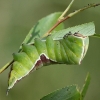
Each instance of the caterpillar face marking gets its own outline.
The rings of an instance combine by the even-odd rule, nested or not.
[[[69,31],[69,33],[65,34],[63,38],[65,38],[70,35],[74,35]]]
[[[20,80],[34,70],[35,70],[43,66],[46,66],[52,64],[69,64],[71,65],[76,64],[80,64],[85,55],[88,48],[89,41],[88,37],[86,37],[80,34],[81,33],[76,33],[72,34],[71,33],[67,34],[62,38],[58,40],[53,40],[52,35],[47,36],[46,40],[44,41],[40,40],[42,39],[37,38],[34,40],[34,44],[33,45],[25,44],[22,45],[22,51],[18,53],[14,53],[13,56],[14,61],[11,67],[10,73],[9,75],[8,90],[12,88],[15,84],[16,82]]]
[[[87,36],[83,36],[83,35],[76,32],[75,31],[74,36],[82,37],[85,38]]]

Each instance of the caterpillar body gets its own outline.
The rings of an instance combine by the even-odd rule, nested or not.
[[[57,40],[53,40],[52,35],[47,36],[45,41],[38,38],[34,39],[34,44],[28,45],[30,44],[22,44],[22,51],[18,53],[14,53],[13,55],[13,59],[14,61],[11,67],[10,73],[9,75],[8,90],[12,88],[15,84],[18,81],[27,75],[32,71],[37,69],[43,66],[45,66],[51,64],[69,64],[71,65],[80,64],[86,53],[88,48],[89,42],[89,38],[86,36],[81,35],[83,34],[77,33],[73,33],[75,34],[69,33],[70,34],[66,34],[62,39]]]

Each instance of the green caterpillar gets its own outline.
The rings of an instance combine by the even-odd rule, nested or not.
[[[75,34],[69,33],[68,33],[61,39],[57,40],[53,40],[52,35],[50,35],[46,37],[46,40],[42,40],[38,38],[34,39],[34,44],[22,44],[22,51],[21,51],[18,53],[14,53],[13,55],[13,59],[14,61],[11,67],[10,73],[9,76],[8,90],[12,88],[16,82],[20,80],[27,75],[32,71],[37,69],[43,66],[45,66],[51,64],[69,64],[71,65],[80,64],[87,51],[89,43],[89,38],[86,36],[81,35],[83,34],[77,33],[73,33]]]

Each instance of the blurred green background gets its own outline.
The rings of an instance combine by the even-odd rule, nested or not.
[[[13,89],[11,89],[8,96],[6,96],[7,83],[8,79],[9,68],[3,73],[0,76],[0,100],[38,100],[45,95],[57,89],[73,84],[78,84],[80,88],[81,88],[84,82],[85,77],[88,71],[90,73],[91,77],[91,83],[88,90],[85,100],[100,100],[100,39],[90,37],[90,42],[89,49],[85,58],[80,66],[76,65],[71,66],[65,65],[55,65],[41,68],[28,76],[15,85]],[[29,31],[36,22],[43,17],[51,13],[62,11],[67,7],[71,0],[0,0],[0,68],[12,59],[12,53],[17,52],[20,45]],[[85,11],[73,17],[65,22],[66,26],[66,28],[69,27],[76,25],[81,24],[88,22],[94,21],[96,28],[96,33],[100,33],[100,6],[98,7],[92,8]],[[88,4],[89,3],[96,3],[100,2],[100,0],[76,0],[73,5],[70,11],[72,11],[80,8]]]

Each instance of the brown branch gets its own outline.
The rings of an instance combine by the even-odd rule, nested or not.
[[[47,35],[49,35],[49,33],[55,29],[59,24],[63,22],[69,18],[71,17],[67,16],[63,19],[58,21],[57,22],[46,34],[44,35],[48,34]]]
[[[89,8],[99,6],[100,4],[100,3],[96,4],[87,4],[89,5],[81,9],[75,11],[71,13],[62,19],[58,20],[54,26],[45,34],[42,36],[45,37],[51,33],[57,26],[66,20],[70,18],[76,14]]]

